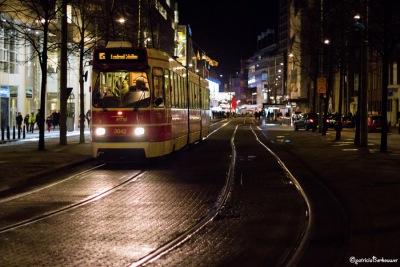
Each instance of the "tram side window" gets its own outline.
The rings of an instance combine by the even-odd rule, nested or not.
[[[182,105],[182,100],[181,102],[182,96],[182,92],[181,94],[182,88],[181,90],[182,86],[182,77],[178,75],[177,78],[178,81],[177,86],[177,93],[178,107],[180,108],[184,107]]]
[[[177,75],[173,72],[171,72],[171,87],[172,85],[171,92],[171,97],[172,107],[177,107],[176,96],[176,79],[175,75]]]
[[[188,92],[187,88],[187,84],[186,79],[188,78],[183,78],[182,81],[183,81],[182,92],[182,98],[183,108],[188,108],[188,102],[187,104],[188,100],[187,95]]]
[[[170,74],[169,70],[165,69],[164,72],[165,94],[165,106],[167,107],[171,107],[171,96],[170,98],[172,91],[172,87],[170,83],[171,82],[170,78]]]
[[[198,90],[198,105],[199,109],[202,109],[202,107],[204,100],[203,102],[203,97],[204,93],[203,88],[202,89],[199,85]]]
[[[210,91],[208,90],[204,91],[206,92],[205,97],[205,101],[204,105],[205,104],[204,108],[205,110],[209,110],[210,108]]]
[[[200,108],[200,98],[199,89],[199,85],[197,84],[195,84],[195,96],[194,94],[195,100],[195,108],[198,109]]]
[[[153,86],[154,90],[153,95],[153,104],[157,107],[164,107],[165,105],[165,94],[164,89],[163,74],[163,70],[160,68],[153,68]]]
[[[202,98],[202,109],[206,110],[208,109],[207,106],[209,96],[207,91],[206,88],[202,88],[202,93],[203,91]]]
[[[184,108],[184,87],[183,82],[184,84],[184,80],[180,75],[180,79],[179,94],[180,108]]]
[[[172,71],[170,74],[170,91],[171,105],[172,107],[176,107],[175,94],[175,90],[174,75],[175,75]]]
[[[191,82],[189,82],[189,102],[188,104],[190,109],[194,108],[193,103],[194,103],[193,100],[193,83]]]
[[[195,83],[191,82],[191,102],[192,100],[191,108],[196,109],[197,109],[197,98],[196,91],[197,87]]]
[[[181,82],[180,91],[179,97],[180,97],[181,108],[185,108],[185,96],[184,94],[186,90],[186,85],[185,80],[182,76],[181,78]]]
[[[191,83],[191,91],[192,97],[191,95],[192,101],[192,108],[195,109],[196,107],[196,101],[195,88],[195,84],[193,83]]]

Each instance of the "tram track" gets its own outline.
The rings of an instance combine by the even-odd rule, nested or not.
[[[53,210],[49,210],[40,214],[35,214],[35,215],[20,221],[4,226],[0,226],[0,234],[4,233],[8,231],[14,230],[20,227],[27,226],[48,218],[49,218],[85,205],[89,204],[114,192],[121,188],[127,184],[134,181],[144,174],[144,170],[132,173],[130,170],[129,174],[124,175],[117,179],[121,182],[111,187],[110,187],[103,191],[92,194],[80,200]],[[39,194],[43,191],[48,190],[55,187],[63,184],[74,179],[79,179],[83,175],[87,175],[105,165],[100,163],[100,165],[70,176],[66,178],[44,186],[6,198],[0,200],[0,210],[2,204],[31,196],[35,194]]]
[[[219,220],[228,218],[224,210],[225,206],[230,204],[228,203],[234,190],[235,170],[237,167],[237,160],[238,160],[235,143],[235,137],[238,130],[241,126],[239,123],[235,128],[231,137],[231,144],[232,156],[224,187],[219,196],[218,200],[214,206],[200,221],[176,238],[171,240],[156,250],[130,265],[132,267],[143,266],[155,261],[154,264],[158,264],[157,259],[170,252],[187,241],[191,238],[195,238],[195,234],[200,232],[205,226],[210,224],[219,215]],[[306,219],[305,226],[298,238],[295,246],[292,246],[287,254],[282,256],[281,263],[293,266],[298,262],[305,250],[309,241],[312,227],[311,206],[308,198],[301,186],[294,176],[279,157],[269,148],[262,142],[258,138],[251,126],[250,125],[251,130],[260,146],[261,146],[276,159],[285,174],[286,178],[290,180],[290,184],[294,185],[306,204],[307,209],[306,214]],[[229,121],[224,123],[221,127],[216,129],[212,134],[229,124]],[[212,225],[208,227],[216,227]]]
[[[288,158],[283,155],[274,151],[276,147],[267,145],[272,143],[260,127],[257,132],[254,128],[255,124],[251,124],[250,128],[257,143],[266,153],[271,155],[280,166],[283,172],[282,189],[286,186],[292,186],[297,190],[298,194],[304,202],[303,221],[297,226],[298,230],[296,235],[291,236],[292,241],[287,243],[286,248],[282,248],[281,255],[276,257],[272,262],[264,260],[270,256],[257,258],[256,254],[251,253],[245,257],[248,264],[249,257],[253,258],[253,264],[264,264],[274,262],[280,266],[307,266],[314,262],[322,263],[340,261],[347,241],[346,237],[348,229],[346,212],[334,195],[323,185],[318,182],[314,183],[310,186],[309,181],[304,180],[304,177],[296,177],[302,174],[297,170],[293,173],[292,168],[299,168],[291,164],[287,165]],[[169,256],[173,258],[189,257],[193,259],[195,256],[191,254],[193,250],[198,250],[203,251],[207,248],[193,248],[194,243],[204,246],[206,240],[212,243],[216,236],[209,236],[209,233],[223,232],[231,225],[229,217],[222,214],[221,218],[223,226],[211,223],[206,226],[209,228],[220,228],[220,230],[211,231],[210,229],[202,231],[197,230],[198,235],[195,239],[204,240],[189,242],[184,248],[180,248],[176,255]],[[323,245],[324,252],[319,248],[321,239],[325,234],[332,235],[332,233],[339,234],[338,238],[340,242],[327,240],[328,244]],[[241,266],[244,264],[243,259],[236,259],[234,255],[234,258],[222,260],[222,266]],[[336,216],[338,219],[331,219],[332,224],[328,225],[334,230],[323,228],[327,225],[321,225],[321,217],[326,216],[326,213],[333,213],[329,218]],[[130,266],[139,266],[144,265],[162,256],[164,254],[159,254],[150,260],[145,262],[137,262]],[[171,263],[165,256],[160,262],[156,260],[155,264],[167,265]],[[236,178],[236,186],[242,186],[242,175],[240,172]],[[232,194],[236,194],[233,186],[229,193],[228,202],[232,201]],[[236,162],[238,159],[231,160],[230,168],[237,169]],[[232,137],[231,145],[235,152],[234,154],[236,159],[237,155],[234,141],[234,137]],[[241,220],[240,211],[234,211],[236,220]],[[190,263],[196,266],[196,261],[199,264],[205,264],[201,259]],[[252,161],[257,161],[257,156],[252,156],[247,160]],[[263,247],[252,247],[255,251],[263,250]],[[229,258],[238,252],[227,252]],[[234,203],[225,203],[225,206],[234,206]],[[235,126],[235,134],[238,129],[239,125]],[[316,193],[321,189],[323,193]],[[214,263],[222,259],[215,259]],[[335,253],[330,253],[330,248]],[[313,179],[318,179],[317,177],[309,178]],[[173,255],[172,248],[169,249]],[[175,245],[182,245],[182,242]],[[261,140],[261,138],[266,138],[266,140]],[[242,157],[240,161],[245,161]],[[227,246],[227,250],[232,249]],[[214,250],[212,253],[218,254]],[[234,161],[236,165],[232,165]],[[318,255],[314,254],[318,251]]]
[[[273,156],[282,168],[287,175],[287,176],[294,185],[302,197],[307,207],[306,214],[307,221],[305,222],[305,226],[298,240],[297,245],[292,247],[291,252],[287,256],[282,262],[283,263],[288,266],[296,266],[305,252],[309,243],[310,243],[311,235],[315,222],[314,214],[310,199],[303,188],[299,182],[281,159],[276,153],[263,142],[259,139],[256,133],[251,126],[251,130],[257,142],[269,153]]]
[[[264,138],[269,145],[262,145],[270,150],[274,149],[274,154],[285,168],[292,170],[291,175],[296,178],[298,185],[302,187],[301,191],[307,199],[309,211],[309,217],[308,226],[293,254],[286,262],[288,266],[308,266],[311,264],[323,265],[327,262],[340,262],[342,261],[351,236],[350,232],[351,224],[348,211],[346,206],[336,193],[325,181],[324,177],[319,170],[285,146],[285,139],[284,135],[276,134],[271,131],[266,131],[258,127],[259,131],[258,140]]]
[[[105,165],[106,164],[102,164],[95,166],[81,172],[77,174],[72,175],[64,179],[55,181],[55,182],[48,184],[39,187],[28,191],[15,194],[11,196],[0,199],[0,204],[3,203],[7,202],[30,195],[62,183],[86,173],[90,171],[95,170]]]
[[[235,134],[237,130],[238,126],[236,126],[235,130],[230,140],[232,154],[230,164],[226,174],[225,183],[215,203],[208,213],[203,217],[198,220],[198,222],[191,226],[178,236],[170,240],[155,250],[136,261],[129,266],[136,267],[145,265],[156,260],[165,254],[169,252],[183,243],[192,237],[206,225],[214,219],[221,211],[228,200],[231,192],[233,188],[234,176],[234,171],[236,163],[236,153],[234,141]],[[229,124],[229,121],[223,124],[216,129],[207,136],[210,136],[222,128]]]

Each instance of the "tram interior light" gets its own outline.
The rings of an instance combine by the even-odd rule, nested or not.
[[[105,128],[101,127],[98,128],[97,127],[95,131],[96,135],[101,136],[105,135]]]
[[[143,127],[138,127],[134,129],[134,134],[137,136],[145,134],[143,133],[145,132]]]

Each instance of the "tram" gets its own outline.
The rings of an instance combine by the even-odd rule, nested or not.
[[[99,47],[94,50],[92,65],[91,111],[92,119],[91,132],[93,157],[106,161],[139,161],[164,156],[203,139],[208,135],[211,120],[210,107],[210,93],[207,81],[195,73],[188,70],[181,64],[162,51],[150,48],[137,48],[126,42],[109,42],[106,47]]]

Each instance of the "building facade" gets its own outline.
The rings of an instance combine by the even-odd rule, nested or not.
[[[68,34],[69,42],[67,86],[71,91],[67,104],[69,116],[73,116],[77,128],[80,112],[81,91],[79,82],[85,72],[87,75],[84,84],[84,114],[90,107],[91,55],[90,51],[94,46],[103,45],[112,40],[122,40],[129,41],[135,45],[160,49],[165,51],[171,55],[176,55],[179,48],[178,20],[177,1],[169,0],[141,0],[132,5],[123,1],[112,1],[117,8],[109,7],[110,1],[90,1],[86,3],[85,9],[93,11],[90,18],[86,23],[92,23],[85,33],[85,44],[84,69],[82,74],[79,70],[79,51],[71,49],[79,42],[79,25],[82,25],[80,6],[68,6]],[[29,20],[28,15],[16,16],[20,2],[16,1],[9,5],[3,5],[0,9],[1,20],[0,31],[0,124],[3,129],[13,129],[16,125],[15,117],[19,111],[24,116],[32,113],[36,114],[40,107],[42,75],[38,53],[43,37],[43,29],[38,26],[38,28],[27,29],[36,23]],[[47,76],[45,102],[45,116],[60,109],[60,57],[59,42],[60,36],[58,15],[54,14],[50,27],[47,50],[48,56],[46,72]],[[102,10],[107,10],[109,16],[98,13]],[[17,29],[24,29],[29,36],[23,35],[22,30],[18,33]]]
[[[333,1],[308,0],[302,1],[279,0],[279,15],[276,38],[268,38],[269,30],[258,37],[258,49],[246,63],[247,79],[247,87],[251,94],[246,96],[246,103],[255,103],[258,107],[276,104],[285,104],[281,109],[281,113],[289,115],[295,111],[322,113],[356,114],[360,106],[364,105],[360,100],[360,92],[366,92],[365,106],[369,114],[386,112],[388,125],[398,125],[400,114],[399,97],[400,99],[398,64],[400,57],[397,49],[385,52],[390,53],[388,65],[388,86],[384,88],[382,51],[375,50],[381,42],[381,37],[374,40],[372,36],[383,36],[382,26],[378,23],[383,17],[384,5],[379,1],[348,1],[339,6]],[[367,35],[363,32],[366,28],[363,21],[355,20],[355,14],[364,12],[364,16],[369,16],[370,24],[367,29],[375,35]],[[390,43],[394,48],[399,44]],[[366,12],[374,4],[374,9]],[[400,9],[400,5],[391,8]],[[393,43],[397,39],[389,39]],[[396,19],[390,21],[396,24]]]

